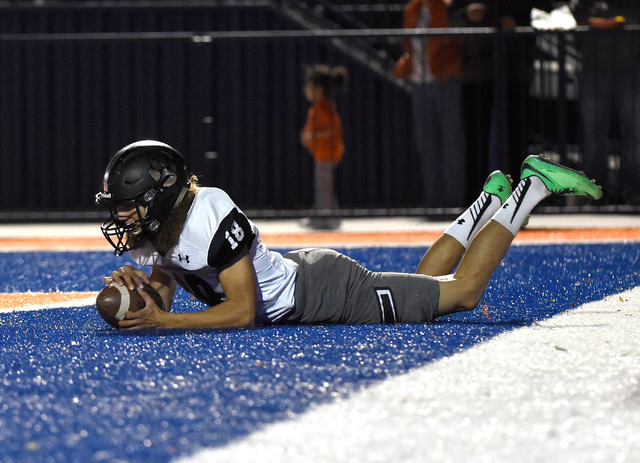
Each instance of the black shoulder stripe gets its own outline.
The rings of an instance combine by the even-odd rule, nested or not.
[[[208,252],[208,263],[211,267],[218,268],[224,267],[234,261],[244,249],[250,248],[255,237],[248,220],[246,216],[235,207],[221,222],[210,244]]]

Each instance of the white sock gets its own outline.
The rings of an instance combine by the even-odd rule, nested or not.
[[[463,245],[466,250],[472,240],[478,232],[486,223],[500,208],[501,202],[499,197],[483,191],[474,203],[451,224],[443,233],[451,236]]]
[[[551,194],[542,181],[538,177],[532,176],[520,181],[512,194],[503,205],[495,214],[492,219],[505,227],[515,236],[527,219],[531,212],[540,202]]]

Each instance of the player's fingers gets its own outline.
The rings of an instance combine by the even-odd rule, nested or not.
[[[129,311],[126,312],[123,317],[123,321],[126,320],[135,320],[140,318],[140,311],[136,311],[134,312],[129,310]]]
[[[122,267],[112,272],[111,276],[112,282],[113,282],[121,286],[126,286],[133,289],[131,285],[132,283],[130,273],[127,269],[127,267]]]
[[[149,283],[149,277],[144,271],[136,269],[134,269],[132,273],[132,278],[136,281],[137,285],[141,285],[141,282]]]
[[[127,265],[128,266],[121,267],[118,271],[118,273],[122,274],[124,279],[128,282],[133,282],[136,286],[140,284],[140,282],[147,279],[146,273],[141,270],[135,268],[131,266]],[[128,286],[132,289],[134,287]]]
[[[125,318],[124,318],[118,323],[118,327],[121,329],[127,330],[138,329],[142,328],[139,324],[139,320],[137,319],[127,319],[125,314]]]
[[[153,305],[156,305],[154,301],[144,288],[140,287],[139,285],[136,289],[137,291],[145,302],[145,309]]]
[[[125,330],[142,329],[148,329],[157,327],[153,316],[153,312],[149,312],[149,302],[145,308],[134,312],[130,311],[126,312],[123,319],[118,323],[118,327]]]
[[[122,277],[123,283],[125,285],[130,289],[128,290],[134,290],[138,283],[135,280],[131,275],[127,274]]]
[[[118,327],[122,329],[142,329],[147,328],[147,321],[144,317],[142,310],[133,312],[128,310],[124,315],[124,318],[118,323]]]
[[[128,318],[128,315],[132,313],[131,312],[127,312],[126,314],[125,312],[124,318],[118,322],[118,327],[122,329],[129,329],[133,327],[135,327],[136,321],[137,320]]]
[[[112,273],[111,277],[114,282],[120,285],[126,286],[132,291],[136,286],[140,285],[142,281],[148,282],[148,277],[144,271],[136,269],[130,266],[125,266],[118,269]]]
[[[110,279],[112,283],[118,284],[119,285],[123,285],[124,283],[122,278],[122,274],[117,270],[113,272],[112,273],[110,277],[104,277],[106,278],[102,280],[105,281],[109,279]]]

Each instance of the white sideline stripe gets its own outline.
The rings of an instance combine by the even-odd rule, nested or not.
[[[78,308],[88,306],[95,306],[96,296],[94,293],[92,296],[61,302],[56,302],[48,304],[35,304],[23,307],[11,308],[4,308],[0,310],[0,315],[13,312],[33,311],[50,309],[69,308]]]
[[[528,462],[553,463],[580,462],[607,463],[639,461],[640,449],[640,292],[638,288],[566,312],[532,326],[510,331],[458,354],[384,381],[331,404],[318,406],[288,421],[276,423],[222,448],[206,449],[178,459],[179,463],[222,462],[433,462]]]

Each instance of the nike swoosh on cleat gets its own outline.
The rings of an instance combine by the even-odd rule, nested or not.
[[[550,181],[552,181],[553,180],[549,177],[543,172],[537,169],[529,164],[528,163],[525,167],[525,169],[527,169],[544,177]]]
[[[481,218],[488,208],[490,204],[493,199],[491,198],[491,194],[487,193],[487,197],[480,208],[477,215],[473,218],[473,211],[471,211],[474,222],[467,237],[468,240],[471,237],[479,222],[480,216]]]
[[[520,208],[522,203],[522,199],[532,184],[531,180],[528,176],[523,182],[522,188],[519,193],[515,199],[516,203],[514,211],[512,215],[510,223],[513,223],[513,221]]]

